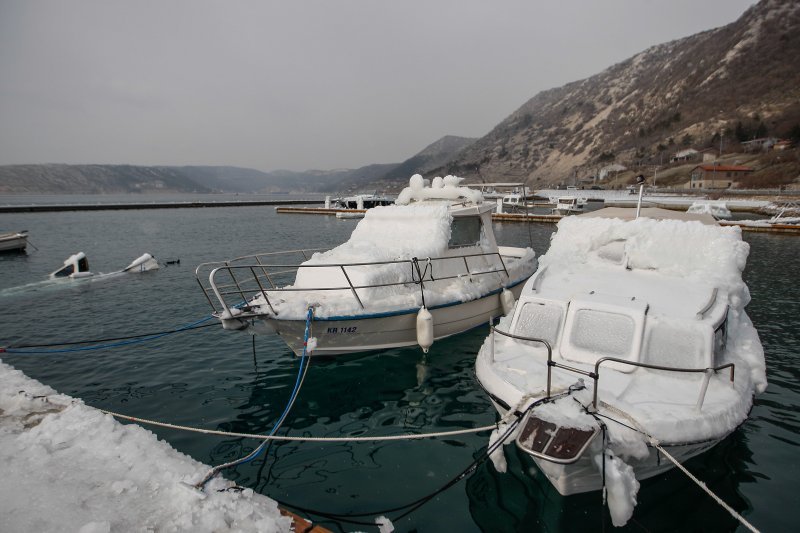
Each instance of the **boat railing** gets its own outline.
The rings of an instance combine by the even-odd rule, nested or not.
[[[590,371],[573,367],[554,361],[552,357],[552,347],[547,340],[517,335],[500,330],[492,325],[491,331],[492,335],[491,342],[491,359],[494,363],[494,332],[513,339],[539,343],[545,345],[547,352],[547,368],[546,397],[551,398],[552,380],[552,368],[559,368],[591,378],[594,382],[593,398],[592,407],[597,411],[600,373],[600,367],[605,363],[610,362],[655,370],[682,373],[704,373],[699,395],[695,407],[698,411],[702,408],[710,380],[712,375],[721,370],[730,369],[730,382],[733,383],[735,378],[735,363],[728,363],[714,367],[700,368],[673,367],[633,361],[612,357],[601,357],[594,363],[594,371]]]
[[[273,302],[278,295],[296,292],[345,291],[350,293],[361,309],[366,308],[357,290],[397,286],[419,285],[423,307],[425,304],[425,284],[435,282],[475,276],[498,274],[508,279],[509,275],[505,261],[500,252],[485,252],[433,258],[417,258],[386,261],[312,264],[302,263],[266,263],[264,257],[272,258],[286,254],[280,252],[273,254],[259,254],[228,261],[203,263],[196,268],[196,278],[213,311],[219,314],[236,310],[236,316],[260,314],[248,307],[255,298],[262,297],[272,313],[276,314]],[[352,268],[376,268],[388,265],[407,265],[410,275],[403,280],[381,283],[357,284],[351,280]],[[303,287],[290,286],[299,268],[308,269],[322,268],[339,270],[347,283],[337,286]],[[477,267],[474,258],[496,257],[499,261],[486,261]],[[437,274],[437,265],[448,262],[448,271]],[[303,252],[306,260],[309,250],[286,252],[287,254]],[[455,267],[456,263],[464,266]]]

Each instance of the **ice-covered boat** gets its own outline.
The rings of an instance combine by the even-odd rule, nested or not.
[[[315,341],[314,355],[330,355],[420,344],[426,350],[433,341],[488,323],[508,310],[525,282],[536,269],[536,256],[531,248],[497,247],[490,218],[495,203],[483,202],[480,192],[458,185],[459,177],[435,178],[428,188],[421,176],[415,174],[394,205],[371,208],[355,228],[348,241],[328,251],[295,251],[253,255],[219,263],[205,263],[196,268],[197,279],[224,328],[278,333],[295,353],[302,353],[309,307],[313,312],[312,335]]]
[[[723,219],[728,219],[732,218],[732,214],[730,210],[727,206],[726,202],[700,201],[693,203],[687,210],[688,213],[697,214],[710,214],[713,218],[718,220]]]
[[[764,355],[758,336],[744,309],[750,298],[742,277],[749,249],[737,227],[722,227],[708,214],[695,215],[659,209],[643,209],[635,220],[636,209],[605,209],[561,220],[548,252],[540,258],[539,270],[527,281],[513,313],[502,319],[481,348],[476,361],[476,376],[502,415],[511,410],[525,415],[513,437],[518,447],[529,455],[562,495],[607,489],[609,506],[615,525],[624,524],[631,516],[640,480],[665,472],[673,465],[654,447],[658,445],[681,462],[706,451],[726,437],[747,418],[754,396],[766,388]],[[503,469],[503,456],[496,456],[496,467]]]

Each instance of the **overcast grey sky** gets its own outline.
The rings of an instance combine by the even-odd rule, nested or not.
[[[353,168],[375,162],[399,162],[446,134],[480,137],[539,91],[586,78],[653,45],[731,23],[756,0],[560,0],[550,1],[408,0],[396,1],[362,0],[210,1],[202,0],[74,1],[0,0],[0,164],[41,163],[125,163],[147,165],[238,165],[266,170]]]

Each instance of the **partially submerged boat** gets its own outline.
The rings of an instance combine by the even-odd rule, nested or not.
[[[75,279],[86,278],[96,276],[90,269],[88,259],[85,253],[79,252],[72,255],[65,260],[60,268],[50,274],[50,279]],[[143,272],[158,269],[159,265],[156,259],[150,253],[145,253],[134,260],[126,267],[119,271],[101,275],[106,276],[112,274]]]
[[[329,355],[419,345],[426,351],[433,341],[482,325],[504,314],[537,267],[533,249],[497,246],[490,217],[496,204],[484,202],[479,191],[458,186],[459,177],[435,178],[427,188],[422,177],[415,174],[394,205],[371,208],[355,228],[348,241],[328,251],[302,250],[251,255],[224,262],[200,264],[196,270],[197,279],[223,328],[277,333],[297,355],[302,353],[307,339],[306,328],[311,325],[315,355]],[[314,321],[307,321],[310,307]]]
[[[20,252],[26,249],[27,245],[28,231],[20,231],[18,232],[14,232],[0,233],[0,252]]]
[[[747,417],[755,395],[766,388],[764,353],[757,333],[744,310],[750,296],[742,277],[749,249],[737,227],[722,227],[708,214],[695,215],[653,208],[642,209],[637,220],[636,209],[608,208],[561,220],[548,252],[541,257],[538,272],[527,282],[512,314],[502,319],[481,348],[476,361],[476,376],[501,415],[512,411],[524,416],[513,437],[562,495],[607,489],[610,513],[616,526],[626,523],[633,511],[640,481],[672,468],[663,451],[682,462],[711,448],[736,429]],[[501,455],[493,457],[499,470],[505,466]]]

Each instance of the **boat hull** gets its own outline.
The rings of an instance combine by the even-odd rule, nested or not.
[[[567,464],[560,464],[526,454],[546,476],[556,490],[563,496],[603,490],[603,478],[602,473],[595,463],[594,457],[601,452],[602,442],[599,435],[575,463]],[[674,464],[656,449],[648,445],[648,456],[642,459],[625,458],[625,462],[633,468],[636,479],[640,481],[659,475],[673,468]],[[718,439],[686,444],[660,444],[667,452],[679,462],[682,463],[709,450],[722,440],[724,436]],[[500,415],[505,416],[508,411],[493,399],[492,402]]]
[[[310,335],[318,341],[313,355],[326,356],[379,350],[417,345],[417,331],[416,326],[417,308],[400,312],[350,317],[314,318]],[[501,299],[501,291],[498,290],[478,299],[435,307],[429,309],[433,319],[434,341],[481,326],[504,314]],[[302,320],[283,320],[264,316],[253,319],[252,328],[257,333],[277,333],[298,356],[302,354],[306,322]],[[525,279],[509,288],[516,300],[520,295]]]
[[[25,250],[27,245],[27,233],[13,233],[9,234],[0,235],[0,252],[16,252]]]

